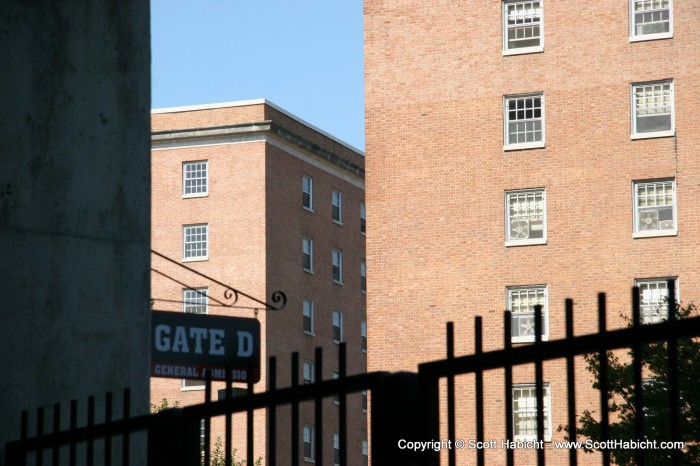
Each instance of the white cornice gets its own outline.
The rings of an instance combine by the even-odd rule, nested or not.
[[[330,139],[356,152],[364,158],[365,152],[311,124],[291,113],[281,107],[266,99],[261,99],[257,99],[236,101],[215,103],[173,107],[152,109],[151,114],[158,114],[173,113],[193,111],[213,109],[259,105],[264,104],[278,111]]]

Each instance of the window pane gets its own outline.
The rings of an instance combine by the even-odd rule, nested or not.
[[[525,48],[528,47],[536,47],[541,45],[541,32],[540,28],[542,11],[540,1],[526,1],[522,2],[509,2],[505,4],[506,24],[506,50]]]
[[[542,96],[530,96],[532,97],[509,98],[507,101],[507,114],[508,120],[507,125],[508,135],[507,144],[516,144],[529,143],[543,141],[542,102]]]
[[[517,192],[508,194],[508,228],[509,233],[508,240],[520,240],[544,238],[544,191],[533,191],[531,192]]]
[[[201,162],[189,162],[184,164],[184,195],[205,194],[207,191],[207,174],[208,162],[203,161]]]
[[[640,183],[635,183],[636,209],[637,222],[636,227],[636,232],[649,232],[669,230],[675,230],[675,204],[674,199],[675,181],[662,181],[664,182]]]

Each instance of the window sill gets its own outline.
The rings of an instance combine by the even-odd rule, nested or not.
[[[630,135],[630,140],[647,139],[655,138],[670,137],[675,136],[675,130],[670,130],[668,131],[663,131],[644,133],[634,133]]]
[[[509,240],[505,242],[505,246],[508,247],[526,246],[533,245],[546,245],[547,241],[545,237],[544,239],[540,239],[518,240]]]
[[[510,341],[514,344],[524,344],[535,343],[535,339],[533,338],[516,337],[512,337]],[[543,342],[548,341],[548,335],[543,335],[541,341]]]
[[[503,145],[503,151],[514,151],[519,150],[536,149],[545,147],[545,141],[539,141],[537,142],[515,144]]]
[[[343,225],[342,221],[337,220],[333,219],[332,222],[337,225],[342,226],[343,226]]]
[[[314,275],[314,271],[310,269],[305,269],[304,267],[303,271],[306,273]]]
[[[182,199],[198,198],[207,197],[208,197],[208,192],[206,193],[188,194],[184,194],[182,195]]]
[[[313,213],[314,213],[314,212],[313,208],[308,207],[304,206],[303,205],[303,210]]]
[[[315,460],[311,458],[308,458],[304,457],[304,462],[309,463],[315,463]]]
[[[200,257],[184,258],[183,257],[182,262],[193,262],[206,261],[208,260],[208,256],[202,256],[204,257]]]
[[[333,340],[333,343],[337,345],[341,344],[343,342],[339,340]]]
[[[206,386],[207,385],[201,385],[203,386],[191,387],[181,387],[180,390],[181,392],[190,391],[200,391],[205,390]]]
[[[637,239],[642,238],[661,237],[676,236],[679,234],[675,228],[674,230],[662,231],[664,230],[656,230],[648,232],[637,232],[633,233],[633,238]]]
[[[671,39],[673,38],[673,33],[667,33],[653,34],[634,36],[629,36],[629,43],[637,42],[650,41],[656,40]]]
[[[315,333],[313,332],[308,331],[304,330],[303,333],[306,335],[310,336],[315,337]]]
[[[502,56],[524,55],[525,54],[540,53],[544,52],[544,46],[538,46],[536,47],[530,47],[519,49],[510,49],[502,51]]]
[[[537,436],[514,436],[513,442],[536,442],[538,441]],[[553,441],[552,440],[551,436],[544,436],[543,441],[546,443],[550,443]]]
[[[333,283],[338,285],[343,286],[343,282],[341,281],[335,280],[334,278]]]

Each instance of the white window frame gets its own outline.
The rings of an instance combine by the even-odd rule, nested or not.
[[[634,181],[632,185],[633,199],[633,238],[640,238],[666,236],[673,236],[677,235],[677,186],[674,178],[665,178],[661,179]],[[647,192],[651,189],[657,189],[662,190],[670,184],[672,191],[672,197],[671,204],[648,206],[640,206],[641,201],[640,197],[646,195],[648,199],[668,196],[643,194],[643,190]],[[673,216],[672,220],[659,220],[659,210],[667,210],[670,208]]]
[[[360,231],[362,235],[366,235],[366,205],[364,201],[363,200],[360,204]]]
[[[361,348],[364,353],[367,353],[367,322],[363,320],[362,322],[361,320]]]
[[[314,317],[314,301],[309,299],[303,299],[302,310],[302,328],[304,333],[310,335],[314,335],[315,324]],[[306,328],[306,322],[309,322],[309,329]]]
[[[302,241],[302,267],[305,272],[312,273],[314,272],[314,262],[313,243],[313,239],[307,236],[303,236]],[[304,262],[304,258],[308,256],[309,267],[305,267]]]
[[[644,4],[651,4],[652,7],[661,0],[629,0],[629,41],[632,42],[673,38],[673,0],[668,0],[669,28],[668,32],[645,34],[637,34],[636,27],[636,17],[635,4],[639,3]],[[663,8],[651,8],[644,11],[650,13],[663,11]]]
[[[502,52],[503,56],[543,52],[544,50],[544,15],[543,0],[504,0],[502,3],[502,15],[503,43]],[[528,27],[523,24],[518,27],[508,25],[508,5],[523,4],[533,4],[539,2],[539,18],[538,22],[532,22],[532,26],[539,25],[539,45],[519,48],[509,48],[508,33],[510,29],[519,29],[523,27]]]
[[[344,335],[343,334],[343,313],[337,310],[333,310],[332,315],[332,334],[333,342],[337,344],[343,342]],[[336,328],[338,328],[339,339],[335,338]]]
[[[208,251],[209,235],[208,224],[193,224],[189,225],[183,225],[183,262],[200,261],[208,260]],[[197,255],[187,255],[187,248],[188,244],[200,244],[203,243],[205,247],[196,249],[200,253]],[[188,235],[199,235],[204,234],[204,241],[188,241]],[[203,228],[203,233],[194,231],[199,228]]]
[[[339,466],[340,464],[340,442],[339,433],[334,431],[333,436],[333,462],[334,466]]]
[[[362,466],[368,466],[368,441],[366,440],[362,440]]]
[[[343,284],[343,254],[341,250],[337,249],[332,249],[332,279],[334,283],[341,285]]]
[[[302,207],[306,210],[313,212],[313,177],[306,175],[302,175]],[[305,197],[308,196],[308,205],[307,205]]]
[[[208,196],[208,181],[209,177],[208,162],[207,160],[200,160],[196,161],[191,161],[183,162],[182,167],[182,198],[188,198],[204,197]],[[188,186],[188,182],[193,182],[194,186]],[[201,180],[204,181],[203,185],[197,182]],[[192,192],[187,192],[188,188],[192,188]]]
[[[335,405],[339,406],[340,404],[340,398],[338,394],[335,394],[333,398],[333,401]],[[338,371],[334,371],[332,374],[332,379],[335,380],[339,379],[340,377],[340,375]]]
[[[525,286],[512,286],[506,288],[506,298],[507,308],[511,315],[512,329],[521,328],[525,328],[525,335],[513,336],[511,333],[511,342],[516,343],[535,342],[534,315],[534,303],[531,307],[531,311],[526,312],[513,309],[514,298],[519,295],[524,295],[525,299],[529,300],[532,293],[538,293],[542,295],[542,317],[543,321],[542,336],[542,341],[548,340],[549,333],[548,312],[548,289],[547,285],[529,285]]]
[[[367,277],[366,268],[366,261],[362,260],[360,264],[361,292],[362,294],[366,294],[366,289],[367,291],[366,284]]]
[[[202,287],[200,288],[188,288],[182,289],[182,313],[208,314],[208,287]],[[185,379],[181,379],[181,391],[200,390],[205,389],[205,380]],[[197,312],[197,309],[192,309],[203,307],[205,312]]]
[[[547,213],[546,192],[546,188],[535,188],[510,191],[505,191],[505,247],[513,246],[538,245],[547,243]],[[532,194],[538,194],[539,192],[542,196],[542,238],[530,238],[530,231],[537,231],[530,227],[531,218],[511,218],[510,199],[515,196],[525,196],[526,198]],[[528,224],[521,223],[527,219]],[[537,217],[538,215],[534,214],[530,217]]]
[[[314,462],[315,458],[315,439],[314,426],[308,425],[303,425],[302,449],[302,453],[305,461]],[[307,457],[307,444],[308,446],[308,451],[309,455]]]
[[[367,413],[368,403],[368,391],[366,390],[362,390],[361,395],[361,405],[363,413]]]
[[[332,207],[332,218],[333,222],[339,225],[342,225],[342,191],[333,188],[332,193],[332,197],[331,201]]]
[[[631,125],[631,139],[633,140],[675,136],[675,100],[674,83],[673,79],[665,79],[654,81],[633,83],[630,85]],[[637,128],[637,116],[638,110],[636,92],[637,88],[650,88],[655,89],[655,87],[669,85],[670,104],[670,129],[666,130],[639,132]],[[656,107],[652,107],[646,111],[656,111]],[[649,97],[643,97],[646,99],[653,98],[653,96]]]
[[[635,279],[634,286],[639,287],[640,299],[640,322],[643,324],[651,324],[667,320],[670,308],[668,300],[668,280],[674,280],[676,304],[680,302],[679,289],[680,291],[679,282],[677,277],[663,277],[659,278],[651,278]],[[665,290],[665,293],[658,291],[661,289]]]
[[[551,434],[552,430],[551,425],[552,412],[551,405],[551,393],[549,383],[543,383],[543,402],[544,406],[541,411],[537,409],[536,388],[536,384],[514,384],[512,388],[512,393],[513,407],[512,418],[514,437],[515,441],[537,440],[537,433],[536,426],[537,418],[535,417],[533,422],[532,433],[524,434],[516,434],[517,428],[517,424],[516,420],[519,413],[543,413],[545,417],[544,420],[544,441],[551,442]],[[520,410],[516,398],[516,392],[527,393],[531,395],[526,398],[525,406]]]
[[[186,288],[182,290],[182,311],[185,313],[208,314],[208,287],[201,287],[199,288]]]
[[[311,384],[315,382],[315,363],[312,361],[303,361],[302,368],[302,384]]]
[[[540,148],[545,147],[546,136],[545,113],[545,99],[543,91],[532,93],[513,95],[507,95],[503,97],[504,145],[502,150],[507,151]],[[532,118],[527,118],[512,120],[516,122],[527,124],[531,122],[541,122],[541,140],[521,142],[510,142],[509,124],[511,123],[509,109],[509,102],[516,102],[523,100],[523,106],[531,99],[536,99],[540,98],[540,105],[539,109],[540,113],[539,119],[534,116],[536,109],[534,101],[532,103],[532,110],[533,114]],[[523,111],[528,112],[524,107]],[[516,107],[515,112],[519,111]]]

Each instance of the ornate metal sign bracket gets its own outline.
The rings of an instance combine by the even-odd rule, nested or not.
[[[279,311],[285,308],[287,301],[286,295],[281,291],[276,291],[272,293],[271,298],[272,304],[260,300],[250,295],[198,271],[191,268],[154,250],[150,250],[153,254],[163,259],[184,269],[223,287],[224,291],[223,295],[224,301],[218,300],[211,296],[206,296],[222,306],[243,309],[252,309],[257,317],[259,310],[275,311]],[[162,272],[152,268],[151,270],[183,286],[190,288],[188,285]],[[247,306],[237,305],[240,297],[244,297],[255,303],[259,304],[259,306]]]

